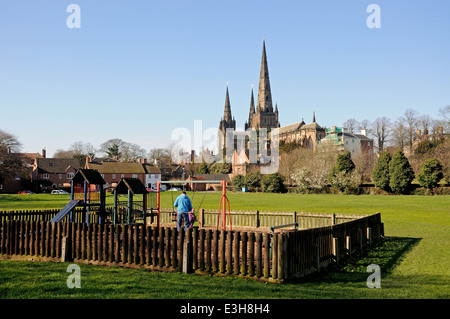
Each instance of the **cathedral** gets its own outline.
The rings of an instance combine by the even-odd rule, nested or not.
[[[303,121],[283,127],[280,126],[279,117],[279,113],[277,105],[273,106],[269,75],[265,41],[263,41],[263,45],[258,93],[256,107],[252,88],[251,94],[249,115],[248,119],[245,123],[245,131],[254,130],[258,130],[264,128],[271,132],[278,132],[278,138],[280,143],[296,143],[315,151],[321,138],[325,137],[325,129],[316,123],[314,114],[312,124],[307,124]],[[219,147],[223,147],[224,139],[227,129],[232,129],[236,137],[241,132],[235,132],[236,128],[236,122],[231,113],[231,108],[228,87],[227,85],[224,114],[219,125],[219,131],[222,136],[219,140]],[[233,148],[237,149],[237,145],[235,140]]]

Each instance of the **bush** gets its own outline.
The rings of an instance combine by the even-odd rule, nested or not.
[[[255,173],[250,173],[245,176],[245,183],[246,187],[248,187],[252,190],[257,190],[260,186],[261,188],[261,174],[258,172],[253,172]]]
[[[244,187],[246,187],[245,177],[243,175],[237,174],[239,175],[234,176],[232,180],[232,185],[240,190]]]
[[[389,186],[393,192],[397,193],[406,194],[410,189],[411,184],[414,177],[414,172],[408,160],[402,151],[397,151],[393,156],[389,164],[389,176],[390,174],[389,182]]]
[[[430,158],[422,164],[419,174],[417,176],[417,180],[420,186],[430,189],[437,187],[440,181],[444,176],[442,170],[442,166],[438,160],[434,158]]]
[[[264,192],[276,193],[285,192],[286,190],[284,186],[284,178],[279,172],[272,174],[264,175],[261,181],[261,186]]]
[[[376,163],[375,167],[372,173],[372,178],[375,186],[381,189],[386,191],[390,191],[389,182],[389,164],[392,158],[389,152],[382,152]]]
[[[213,163],[209,168],[209,172],[212,174],[226,174],[230,173],[232,169],[231,164],[227,163],[223,163],[215,162],[217,163]]]

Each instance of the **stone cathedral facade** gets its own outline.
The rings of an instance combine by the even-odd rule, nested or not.
[[[317,150],[318,141],[326,135],[325,129],[316,123],[314,114],[312,124],[307,124],[302,120],[296,123],[281,127],[279,120],[279,111],[277,105],[273,106],[267,58],[265,42],[263,40],[263,46],[260,73],[258,92],[256,103],[255,102],[252,88],[251,92],[249,116],[245,124],[245,130],[258,130],[264,128],[271,132],[277,131],[280,143],[296,143],[312,150]],[[225,136],[227,129],[236,130],[236,121],[232,115],[228,87],[227,85],[224,114],[219,123],[219,132],[222,136],[219,139],[219,148],[223,148],[223,144],[225,140]],[[234,132],[236,137],[241,132]],[[235,141],[234,148],[238,146]]]

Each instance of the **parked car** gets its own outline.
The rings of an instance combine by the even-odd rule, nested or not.
[[[175,187],[173,187],[168,190],[169,191],[181,191],[182,189]]]
[[[28,190],[22,190],[24,191],[20,191],[16,194],[28,195],[30,194],[34,194],[34,193]]]
[[[52,189],[51,194],[67,194],[69,193],[63,190],[53,190]]]

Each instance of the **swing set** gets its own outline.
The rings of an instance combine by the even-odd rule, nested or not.
[[[217,229],[219,229],[219,222],[222,218],[222,229],[226,231],[226,221],[227,207],[228,211],[230,230],[232,230],[231,219],[231,214],[230,203],[227,197],[226,192],[226,180],[217,180],[215,181],[157,181],[157,189],[156,193],[157,197],[156,201],[157,209],[157,226],[159,230],[160,224],[160,213],[161,205],[160,188],[161,184],[199,184],[203,183],[212,184],[222,184],[222,196],[220,200],[219,205],[217,224]],[[207,192],[205,192],[198,208],[198,212],[199,211]],[[172,209],[174,204],[173,193],[172,193]],[[196,189],[194,186],[193,189],[194,191],[192,200],[195,195]],[[176,212],[172,212],[172,219],[174,215],[176,220]],[[174,219],[171,220],[174,221]]]

